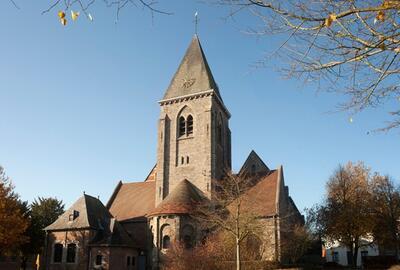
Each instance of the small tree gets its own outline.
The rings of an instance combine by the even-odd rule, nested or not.
[[[399,251],[399,234],[400,206],[400,192],[399,187],[394,185],[393,181],[387,176],[381,176],[377,174],[373,176],[372,185],[372,208],[374,220],[374,225],[373,230],[374,240],[381,246],[395,250],[396,258],[398,261]]]
[[[166,254],[165,261],[163,268],[170,270],[184,270],[193,268],[193,265],[195,265],[197,270],[205,270],[212,269],[216,270],[220,269],[224,269],[221,263],[227,255],[224,252],[225,247],[222,242],[220,238],[216,236],[208,237],[202,244],[197,245],[191,249],[187,249],[183,243],[179,242],[174,242],[171,247]]]
[[[259,207],[257,203],[247,196],[242,196],[252,185],[252,179],[229,173],[224,179],[216,181],[215,190],[211,203],[207,203],[199,206],[193,217],[199,221],[205,227],[207,231],[222,231],[233,237],[236,262],[236,269],[241,270],[241,247],[243,242],[251,235],[259,235],[262,229],[262,225],[259,221],[257,208]]]
[[[312,244],[315,240],[312,233],[306,226],[302,225],[295,225],[286,238],[282,246],[282,252],[284,257],[289,259],[290,263],[294,264],[298,263],[299,259],[303,257],[303,256],[310,248]]]
[[[4,169],[0,166],[0,254],[7,254],[12,252],[16,250],[21,244],[25,243],[27,239],[24,235],[24,233],[28,225],[28,221],[24,214],[24,204],[19,200],[19,196],[14,191],[14,187],[11,182],[11,181],[5,174]]]
[[[235,269],[235,260],[234,262],[236,245],[235,240],[230,233],[223,231],[219,231],[207,236],[201,243],[190,249],[186,249],[184,244],[180,242],[173,243],[170,249],[167,251],[164,264],[163,269],[174,270],[181,270],[192,269],[195,264],[197,270],[207,270],[211,269],[216,270],[220,270]],[[259,260],[260,251],[259,248],[259,239],[249,235],[246,240],[241,242],[241,260],[248,262],[245,266],[245,269],[251,270],[266,269],[276,269],[274,268],[265,268],[268,267],[275,266],[272,262],[269,263]]]
[[[358,250],[362,245],[362,239],[368,237],[372,230],[373,224],[371,213],[371,194],[369,189],[370,173],[370,169],[365,167],[363,163],[354,164],[349,162],[345,167],[341,166],[336,170],[327,183],[327,193],[325,202],[318,207],[316,220],[319,224],[322,236],[329,242],[333,241],[337,241],[345,245],[351,251],[352,265],[356,266]]]

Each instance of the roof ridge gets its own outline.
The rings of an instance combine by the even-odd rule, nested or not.
[[[85,193],[84,194],[83,196],[92,198],[100,201],[99,198]]]
[[[92,196],[85,194],[83,195],[84,201],[83,199],[84,203],[84,208],[82,209],[85,209],[85,218],[88,225],[89,223],[89,227],[90,225],[91,227],[88,211],[89,213],[88,208],[87,198],[92,197],[90,198],[94,198]]]
[[[106,205],[105,205],[108,210],[114,201],[118,193],[121,188],[121,187],[123,184],[121,180],[120,180],[115,188]]]

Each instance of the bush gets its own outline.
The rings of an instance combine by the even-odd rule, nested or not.
[[[388,269],[396,264],[396,260],[395,256],[366,256],[368,257],[363,257],[363,263],[364,269]]]
[[[170,249],[162,257],[163,270],[185,270],[189,269],[204,270],[225,270],[236,269],[236,263],[234,250],[234,244],[231,238],[221,234],[217,235],[209,236],[204,243],[197,246],[191,249],[185,249],[184,245],[178,242],[172,244]],[[243,252],[241,257],[243,270],[249,270],[276,269],[277,265],[273,262],[265,261],[261,260],[260,253],[255,251],[258,248],[252,248],[254,241],[247,241],[244,244]]]

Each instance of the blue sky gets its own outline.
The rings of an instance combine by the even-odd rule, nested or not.
[[[314,85],[304,85],[294,80],[283,79],[277,70],[282,64],[277,60],[264,69],[252,70],[251,65],[262,57],[265,52],[273,51],[280,43],[272,37],[257,39],[242,33],[248,24],[257,23],[243,13],[236,22],[223,20],[229,11],[225,9],[184,0],[168,2],[168,6],[159,6],[175,13],[171,16],[155,15],[153,21],[148,12],[133,8],[122,9],[118,23],[114,23],[115,13],[100,2],[91,9],[94,19],[92,23],[82,17],[64,27],[57,20],[57,9],[44,15],[40,15],[50,2],[42,1],[20,1],[21,10],[17,10],[7,1],[0,1],[0,10],[4,11],[0,19],[0,163],[12,179],[21,198],[29,201],[38,196],[55,196],[69,205],[81,195],[83,191],[107,201],[118,181],[142,181],[155,163],[157,122],[159,114],[158,103],[170,81],[193,35],[193,13],[198,10],[200,18],[199,35],[214,76],[219,85],[225,103],[231,113],[233,167],[237,171],[253,148],[271,169],[284,165],[285,181],[300,210],[319,202],[324,194],[325,182],[339,163],[362,160],[374,170],[393,176],[395,180],[400,181],[399,151],[400,147],[399,132],[366,134],[371,130],[382,126],[388,117],[384,109],[369,110],[353,117],[354,123],[349,123],[347,113],[329,113],[342,98],[334,94],[316,93]]]

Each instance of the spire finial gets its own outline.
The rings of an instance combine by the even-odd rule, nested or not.
[[[198,12],[196,11],[194,15],[195,17],[194,21],[195,25],[195,35],[199,34],[198,33],[198,23],[199,21],[198,16]]]

